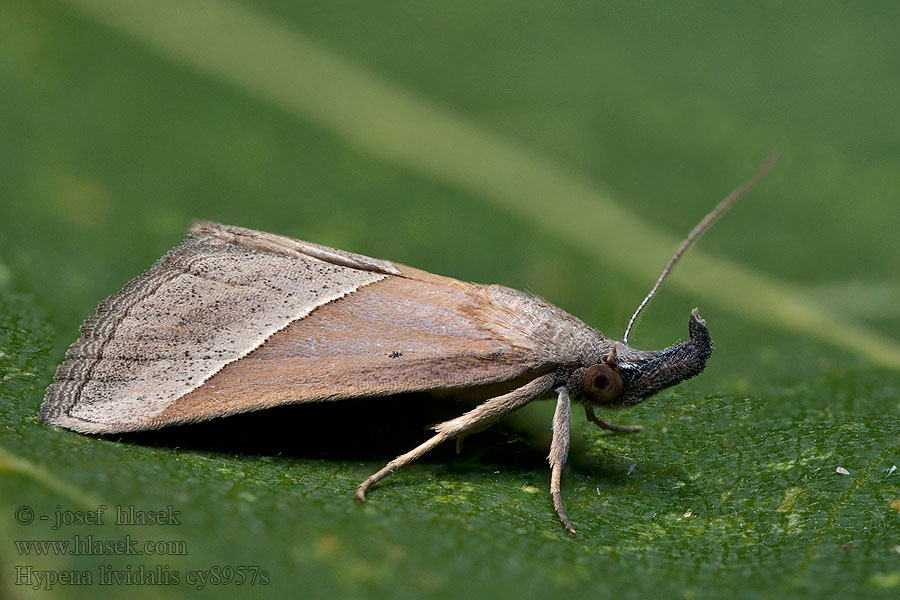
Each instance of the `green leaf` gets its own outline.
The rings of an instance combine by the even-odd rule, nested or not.
[[[900,588],[900,355],[895,292],[900,270],[900,158],[898,8],[815,3],[792,9],[700,3],[548,7],[538,2],[433,6],[418,3],[156,2],[66,0],[0,5],[0,306],[0,595],[25,599],[51,588],[64,597],[188,597],[198,593],[260,597],[566,597],[895,598]],[[637,346],[661,347],[684,335],[689,309],[699,305],[717,344],[706,373],[633,409],[603,418],[645,426],[639,435],[614,435],[587,427],[578,411],[563,492],[579,536],[569,539],[552,513],[546,459],[553,402],[537,402],[497,427],[466,439],[461,453],[443,447],[373,488],[365,505],[352,502],[358,482],[426,437],[426,425],[460,414],[470,403],[426,396],[290,407],[144,434],[93,437],[47,427],[36,416],[45,389],[80,323],[98,303],[178,242],[191,218],[206,218],[299,237],[465,279],[528,288],[615,337],[683,234],[776,146],[782,155],[773,172],[690,252],[630,338]],[[116,523],[117,511],[131,509],[164,516],[155,524]],[[30,543],[60,541],[110,553],[59,553]]]

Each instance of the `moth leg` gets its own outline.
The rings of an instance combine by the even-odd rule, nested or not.
[[[565,511],[561,494],[561,480],[562,470],[567,458],[569,448],[570,428],[570,400],[568,390],[562,386],[558,391],[558,399],[553,421],[553,432],[550,451],[548,458],[551,468],[551,479],[550,490],[554,508],[562,524],[568,533],[574,536],[576,532]]]
[[[361,502],[365,500],[366,492],[368,488],[397,470],[415,460],[448,439],[458,438],[484,429],[553,388],[554,376],[549,374],[540,377],[506,394],[488,400],[457,418],[441,423],[434,427],[436,434],[421,445],[389,462],[386,466],[366,479],[357,488],[356,499]]]
[[[634,433],[642,431],[642,425],[621,425],[608,423],[597,417],[591,404],[585,402],[584,407],[588,421],[593,423],[602,429],[623,433]]]

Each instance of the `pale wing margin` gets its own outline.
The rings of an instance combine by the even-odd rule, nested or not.
[[[329,263],[367,271],[380,272],[386,274],[399,275],[400,271],[393,263],[313,243],[274,234],[239,227],[223,225],[211,222],[196,221],[190,231],[197,234],[211,236],[227,242],[238,244],[249,248],[296,257],[314,257]]]
[[[81,326],[81,338],[72,345],[47,391],[40,418],[49,423],[83,432],[104,433],[144,429],[149,421],[180,397],[203,384],[218,371],[262,345],[268,337],[320,306],[400,271],[391,263],[272,234],[209,223],[198,223],[183,243],[98,306],[97,312]]]

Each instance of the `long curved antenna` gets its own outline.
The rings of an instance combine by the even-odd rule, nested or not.
[[[627,344],[628,336],[638,316],[656,293],[665,279],[682,256],[693,244],[715,221],[732,206],[734,202],[755,186],[762,177],[768,172],[775,162],[778,156],[778,150],[773,150],[760,164],[755,174],[745,182],[736,188],[697,224],[666,264],[649,293],[644,298],[631,317],[626,328],[622,341]]]

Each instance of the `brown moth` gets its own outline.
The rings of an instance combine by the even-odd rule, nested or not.
[[[583,404],[588,420],[605,430],[635,432],[640,426],[617,426],[595,416],[594,407],[625,408],[701,372],[713,348],[709,331],[695,308],[689,317],[689,340],[659,351],[640,351],[627,345],[627,331],[679,257],[709,225],[764,174],[775,158],[770,156],[752,178],[721,202],[687,237],[631,320],[622,341],[615,341],[541,298],[502,286],[466,283],[402,265],[273,234],[206,222],[195,223],[185,241],[103,303],[81,327],[81,336],[68,351],[48,389],[39,415],[45,422],[85,433],[103,434],[152,429],[292,403],[318,402],[431,390],[465,389],[503,383],[508,392],[490,399],[462,415],[433,427],[436,434],[419,446],[393,460],[358,486],[356,497],[363,501],[369,487],[443,442],[479,431],[553,389],[558,395],[550,453],[552,501],[558,517],[570,535],[575,533],[560,496],[560,477],[568,453],[571,402]]]

